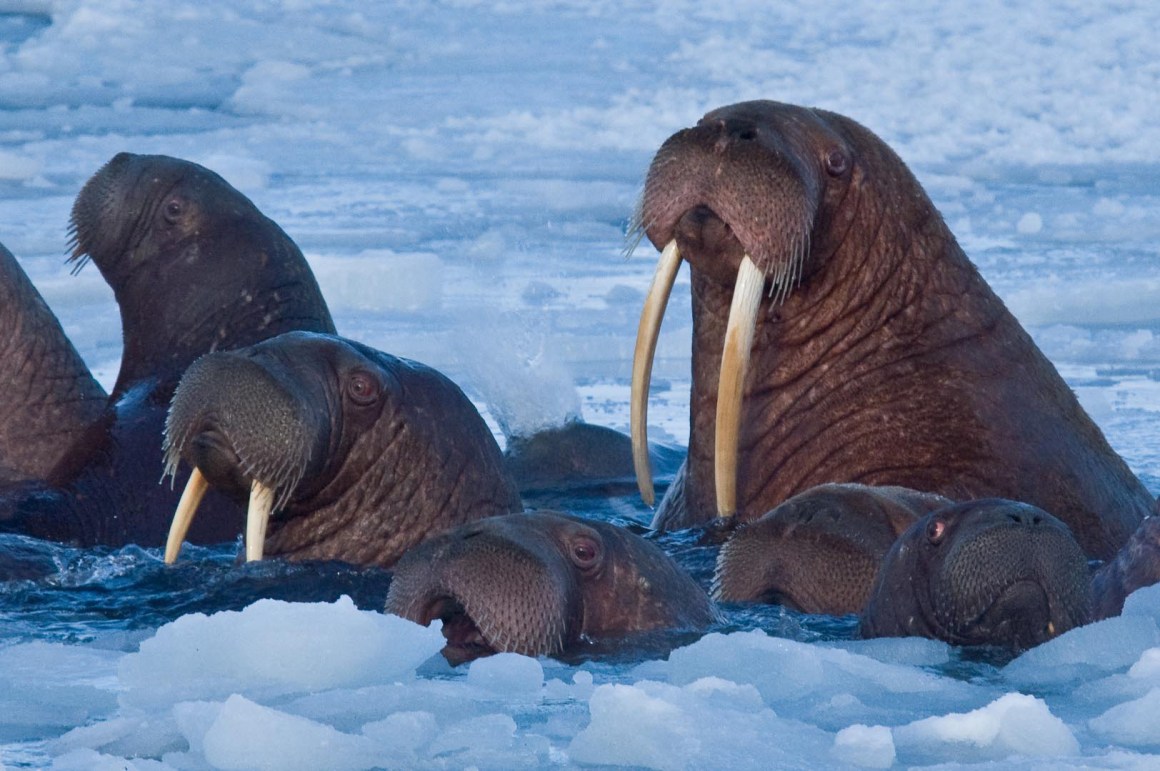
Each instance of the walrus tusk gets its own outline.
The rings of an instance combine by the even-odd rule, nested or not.
[[[182,544],[196,514],[197,509],[208,488],[208,482],[199,470],[195,467],[183,491],[173,518],[167,539],[164,556],[164,564],[173,564],[179,555]]]
[[[765,277],[749,256],[745,254],[739,269],[726,329],[717,396],[715,450],[715,480],[718,517],[731,517],[736,513],[737,459],[742,403],[742,395]]]
[[[652,506],[655,499],[647,441],[647,403],[652,367],[660,326],[681,260],[677,243],[674,238],[664,248],[660,258],[642,310],[634,352],[630,402],[630,420],[633,460],[639,490],[646,505]]]
[[[274,489],[263,484],[255,479],[252,483],[247,514],[245,545],[246,561],[254,561],[263,559],[264,542],[268,523],[273,506],[274,496]]]

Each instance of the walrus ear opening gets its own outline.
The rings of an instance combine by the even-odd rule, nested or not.
[[[926,536],[930,544],[937,546],[945,537],[947,527],[945,521],[937,517],[931,519],[926,528]]]
[[[569,558],[578,569],[585,571],[595,570],[603,560],[603,546],[597,538],[585,533],[579,533],[572,536],[569,540],[567,550]]]
[[[850,157],[847,151],[840,147],[834,147],[829,150],[824,159],[824,166],[827,173],[833,177],[841,177],[849,170],[852,164]]]

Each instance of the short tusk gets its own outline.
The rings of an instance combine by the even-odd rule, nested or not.
[[[251,487],[247,517],[245,542],[246,562],[262,560],[267,527],[273,506],[274,496],[274,490],[258,481],[254,480]]]
[[[741,263],[735,287],[726,330],[717,398],[715,446],[715,481],[718,516],[731,517],[736,513],[737,499],[737,460],[742,404],[742,393],[749,361],[757,316],[766,277],[747,254]]]
[[[642,498],[647,505],[652,506],[655,499],[648,449],[647,432],[647,402],[653,361],[661,323],[681,261],[678,247],[675,238],[664,247],[643,307],[635,345],[632,374],[630,404],[630,420],[634,468]]]
[[[164,558],[165,564],[173,564],[179,555],[181,547],[196,514],[198,508],[208,488],[208,482],[199,470],[195,466],[184,489],[173,518],[166,543]]]

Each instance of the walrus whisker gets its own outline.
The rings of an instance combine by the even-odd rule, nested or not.
[[[174,515],[167,538],[164,555],[164,564],[173,564],[179,555],[181,547],[196,514],[198,508],[208,488],[208,482],[198,469],[194,468],[183,492]]]
[[[651,507],[655,499],[655,492],[652,480],[647,437],[647,402],[653,361],[661,323],[682,258],[677,243],[674,238],[664,247],[642,310],[634,352],[630,399],[630,429],[634,469],[642,499]]]
[[[275,496],[275,489],[266,486],[255,479],[252,483],[247,513],[245,543],[246,562],[263,559],[265,537]]]
[[[725,518],[733,516],[736,512],[737,460],[743,389],[748,365],[765,276],[750,257],[746,254],[740,265],[727,324],[717,397],[715,446],[714,450],[716,495],[718,516]]]

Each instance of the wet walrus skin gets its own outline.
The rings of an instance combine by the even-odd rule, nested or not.
[[[390,567],[403,552],[431,534],[484,517],[523,510],[519,495],[504,467],[498,445],[478,412],[459,388],[436,370],[336,336],[293,332],[235,351],[206,354],[189,368],[176,391],[166,425],[165,446],[170,470],[182,461],[196,468],[167,542],[166,560],[175,560],[203,481],[241,504],[249,499],[246,534],[247,560],[273,556],[302,560],[341,560],[354,564]],[[243,507],[235,506],[237,521],[243,520]]]
[[[4,246],[0,245],[0,415],[0,486],[45,479],[67,449],[103,412],[107,397],[65,334],[60,324],[15,258]]]
[[[921,636],[936,638],[957,645],[997,645],[1019,650],[1027,649],[1092,620],[1092,597],[1087,560],[1063,522],[1033,506],[1003,499],[987,499],[957,504],[933,511],[912,525],[895,543],[883,562],[858,628],[862,637]]]
[[[810,489],[789,499],[757,520],[740,525],[718,553],[712,593],[715,600],[729,602],[769,602],[812,614],[844,615],[860,612],[866,604],[883,558],[901,534],[928,512],[952,504],[944,497],[897,487],[872,487],[854,484],[829,484]]]
[[[532,656],[575,654],[588,641],[624,637],[634,633],[661,630],[701,630],[716,620],[716,612],[704,591],[656,545],[616,525],[543,511],[490,518],[436,536],[409,552],[397,563],[385,610],[425,625],[440,618],[448,642],[442,653],[453,664],[506,650]]]
[[[647,381],[658,319],[679,260],[690,264],[693,312],[692,387],[689,458],[655,513],[654,528],[673,529],[704,523],[718,515],[754,519],[798,492],[829,481],[902,486],[964,500],[995,496],[1025,501],[1052,512],[1071,528],[1087,555],[1109,559],[1153,508],[1153,498],[1108,444],[1054,368],[968,260],[924,191],[897,155],[869,131],[845,116],[762,100],[717,109],[663,143],[649,170],[639,214],[641,229],[664,254],[642,316],[633,381],[632,420],[635,446],[645,447]],[[637,463],[643,496],[652,503],[647,461]]]
[[[178,493],[158,483],[163,471],[161,440],[165,414],[174,388],[185,368],[204,352],[241,347],[293,329],[333,333],[334,325],[309,266],[294,242],[250,201],[211,170],[177,158],[120,153],[88,180],[73,206],[72,225],[78,269],[91,259],[113,290],[120,311],[124,346],[120,371],[103,415],[73,444],[49,474],[42,490],[0,498],[0,528],[82,545],[135,543],[152,547],[164,543]],[[235,539],[240,523],[233,505],[214,495],[189,538],[200,543]]]

